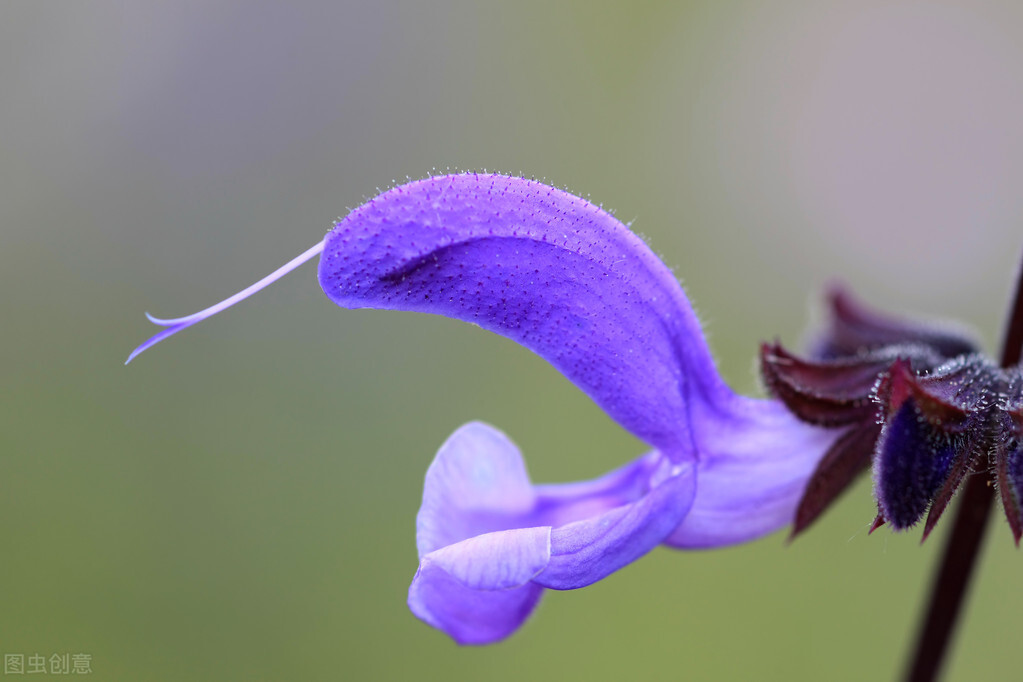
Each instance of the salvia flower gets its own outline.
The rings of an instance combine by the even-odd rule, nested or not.
[[[872,464],[878,511],[873,528],[885,523],[900,531],[914,525],[926,515],[923,534],[927,537],[968,474],[993,469],[1004,509],[1017,542],[1023,534],[1021,499],[1023,492],[1023,370],[1019,367],[1003,369],[979,353],[975,342],[961,331],[896,320],[866,309],[841,290],[834,290],[830,297],[832,323],[809,359],[799,359],[777,343],[762,345],[761,366],[767,387],[804,422],[845,430],[816,468],[797,511],[793,533],[803,532],[857,475]]]
[[[580,198],[538,182],[495,175],[464,174],[429,178],[394,188],[352,211],[315,247],[252,287],[198,314],[173,320],[149,319],[168,327],[135,350],[132,357],[164,338],[235,303],[321,252],[318,281],[329,298],[342,307],[419,311],[468,321],[514,340],[544,358],[578,386],[623,427],[652,447],[650,452],[597,480],[557,485],[532,485],[517,447],[498,430],[477,422],[461,427],[442,446],[428,472],[416,529],[420,563],[408,594],[412,612],[461,643],[488,643],[509,635],[525,621],[545,589],[575,589],[599,580],[662,544],[679,548],[709,548],[751,540],[789,524],[813,467],[842,434],[795,418],[780,400],[753,400],[733,393],[719,377],[694,312],[676,279],[646,245],[610,214]]]

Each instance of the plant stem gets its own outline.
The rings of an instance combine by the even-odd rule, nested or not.
[[[994,496],[993,480],[990,470],[971,475],[959,500],[956,519],[944,553],[941,566],[933,584],[929,606],[922,624],[915,651],[905,678],[912,682],[929,682],[935,679],[940,671],[961,609],[984,535]],[[1019,364],[1023,347],[1023,266],[1020,268],[1011,315],[1006,328],[1001,357],[1001,367],[1011,367]]]
[[[970,580],[984,533],[993,498],[993,489],[988,472],[973,474],[967,482],[959,503],[954,527],[945,549],[944,558],[932,589],[930,602],[918,640],[912,664],[905,679],[915,682],[928,682],[937,678]]]

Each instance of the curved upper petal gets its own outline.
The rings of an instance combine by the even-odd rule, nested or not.
[[[699,452],[698,475],[699,485],[692,507],[683,522],[664,542],[680,548],[710,548],[753,540],[790,524],[808,481],[820,459],[843,433],[843,429],[827,429],[800,422],[778,401],[753,399],[735,396],[724,409],[699,411],[693,415]]]
[[[675,277],[638,237],[611,215],[583,199],[534,181],[495,175],[464,174],[429,178],[394,188],[352,211],[327,235],[319,269],[320,282],[327,296],[340,306],[381,308],[432,313],[469,321],[506,336],[538,353],[574,382],[624,427],[676,460],[692,452],[685,406],[695,390],[708,401],[729,393],[716,372],[697,319]]]

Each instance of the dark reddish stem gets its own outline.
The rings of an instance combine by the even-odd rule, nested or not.
[[[990,472],[986,471],[971,475],[959,500],[957,516],[945,550],[940,569],[933,584],[930,601],[906,678],[912,682],[928,682],[935,679],[940,671],[971,577],[985,532],[994,496],[993,480]],[[1006,329],[1001,358],[1002,367],[1010,367],[1019,364],[1023,350],[1023,268],[1020,269],[1011,315]]]

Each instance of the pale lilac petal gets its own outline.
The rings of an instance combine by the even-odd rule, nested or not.
[[[620,506],[588,519],[554,529],[549,526],[523,528],[485,533],[424,554],[409,591],[409,606],[415,615],[433,626],[443,630],[460,643],[485,644],[508,636],[526,619],[540,597],[541,586],[557,589],[571,589],[586,586],[621,568],[653,549],[675,528],[690,506],[695,491],[694,466],[688,463],[657,474],[653,490],[634,503]]]
[[[480,534],[516,527],[520,521],[533,512],[536,496],[530,483],[523,459],[518,449],[505,434],[490,426],[479,422],[471,422],[458,429],[441,447],[427,471],[422,504],[417,517],[417,546],[420,557],[440,548]]]
[[[429,554],[422,561],[409,589],[408,605],[413,614],[433,627],[442,630],[460,644],[486,644],[496,642],[510,635],[524,623],[542,596],[543,588],[530,582],[516,588],[487,591],[469,588],[432,561]]]
[[[799,421],[778,402],[735,397],[727,409],[712,411],[704,407],[693,413],[699,454],[698,477],[699,484],[695,499],[687,517],[667,539],[666,544],[681,548],[710,548],[748,541],[772,532],[791,523],[807,482],[818,461],[844,430],[816,427]]]
[[[614,217],[584,200],[538,182],[504,176],[468,174],[429,178],[392,189],[351,212],[328,236],[318,272],[325,294],[341,306],[421,311],[469,321],[510,338],[540,354],[575,383],[622,425],[675,460],[692,456],[686,405],[691,400],[715,401],[731,394],[718,377],[696,318],[677,280],[647,246]]]
[[[585,481],[555,484],[542,484],[533,486],[536,496],[533,517],[540,523],[557,527],[599,515],[608,510],[637,501],[649,492],[652,478],[658,468],[664,465],[665,459],[655,450],[599,478]]]
[[[650,453],[596,480],[575,483],[531,486],[518,449],[502,432],[476,421],[460,428],[445,442],[428,470],[422,506],[416,521],[420,565],[409,592],[409,606],[417,616],[463,643],[483,643],[504,637],[522,623],[539,598],[540,585],[562,590],[582,587],[611,574],[654,548],[682,521],[693,499],[696,485],[694,462],[675,465],[658,453]]]
[[[520,451],[504,433],[482,422],[471,422],[456,430],[441,447],[427,472],[422,503],[417,518],[417,546],[420,556],[468,538],[496,531],[537,526],[560,526],[599,515],[609,510],[638,501],[650,491],[652,478],[659,466],[664,467],[664,457],[651,453],[592,481],[537,485],[531,484]]]
[[[673,468],[660,483],[638,502],[616,508],[594,517],[554,529],[551,534],[550,563],[534,582],[553,589],[576,589],[600,580],[642,556],[661,543],[684,518],[694,500],[697,484],[694,464],[688,463]]]
[[[467,587],[476,590],[502,590],[520,586],[531,580],[548,565],[551,554],[551,527],[522,528],[493,532],[470,538],[429,553],[422,560],[441,569]]]

